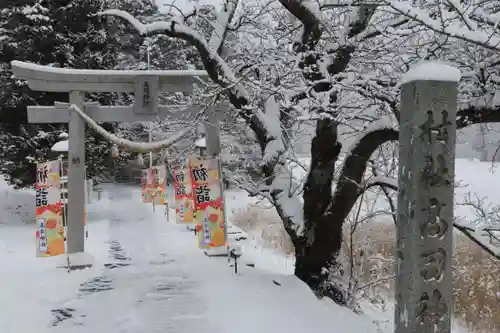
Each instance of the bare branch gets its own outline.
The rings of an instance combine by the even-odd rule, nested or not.
[[[358,141],[345,160],[335,192],[333,201],[330,209],[337,214],[346,217],[362,192],[359,185],[362,181],[363,176],[365,172],[367,163],[370,158],[377,148],[383,144],[390,141],[397,141],[399,137],[398,131],[393,128],[378,128],[364,134]]]
[[[248,122],[258,138],[259,142],[262,147],[266,142],[268,133],[265,124],[265,116],[261,113],[255,112],[250,106],[250,95],[243,85],[239,82],[229,66],[218,53],[213,52],[206,40],[197,32],[191,28],[176,20],[166,21],[160,21],[145,25],[128,13],[120,10],[108,10],[97,14],[99,16],[107,16],[118,17],[127,21],[142,35],[149,36],[164,34],[170,37],[182,39],[194,46],[197,50],[203,63],[205,69],[213,81],[227,90],[231,104],[238,110],[240,115]]]
[[[500,250],[498,247],[488,244],[484,243],[482,239],[482,235],[477,232],[476,230],[461,223],[456,220],[453,224],[454,228],[455,228],[461,232],[472,241],[479,246],[485,251],[500,261]],[[377,185],[397,191],[399,188],[392,183],[381,182],[375,185]],[[484,231],[489,231],[489,229],[485,227]]]
[[[463,128],[473,124],[488,123],[493,123],[500,122],[500,106],[494,107],[476,107],[472,106],[472,107],[465,108],[458,111],[456,120],[457,124],[457,129]]]
[[[191,15],[192,14],[185,15],[181,9],[173,4],[167,4],[163,5],[166,7],[170,7],[170,9],[174,9],[184,18],[184,22],[188,21],[187,20]],[[194,10],[193,12],[195,12]],[[170,10],[169,11],[170,13]]]
[[[395,279],[395,275],[391,275],[386,277],[377,279],[367,283],[363,285],[358,287],[357,290],[358,291],[365,289],[368,287],[385,282],[390,281]]]
[[[375,186],[380,186],[383,188],[388,188],[393,190],[397,190],[398,188],[397,180],[388,177],[382,176],[375,176],[368,179],[364,186],[365,190]]]
[[[484,250],[495,258],[500,260],[500,250],[498,247],[485,243],[482,239],[482,235],[472,228],[467,226],[462,223],[455,221],[453,224],[454,227],[461,232]],[[378,177],[374,177],[375,181],[370,182],[371,186],[375,186],[376,185],[380,186],[384,189],[390,189],[398,192],[398,186],[397,182],[393,181],[386,181],[382,178],[379,182],[375,179]],[[471,204],[475,209],[479,209],[481,211],[480,215],[484,218],[487,218],[487,213],[476,204]],[[482,231],[491,232],[490,228],[486,227],[481,229]]]
[[[209,42],[209,46],[219,54],[220,54],[224,42],[232,19],[238,6],[239,0],[226,0],[222,10],[218,13],[214,28]]]
[[[441,22],[433,18],[425,11],[414,7],[409,4],[398,1],[384,1],[384,3],[398,13],[403,15],[433,31],[443,35],[477,45],[496,52],[500,51],[500,36],[496,36],[483,31],[474,31],[464,28],[457,27],[456,25],[446,24],[441,24]]]
[[[393,199],[390,195],[389,190],[386,186],[381,186],[381,188],[387,200],[388,200],[389,206],[391,210],[391,215],[395,224],[397,223],[396,216],[395,217],[396,209],[397,209]],[[379,176],[378,173],[377,169],[373,161],[371,161],[372,167],[372,172],[375,177]],[[397,182],[396,184],[396,188],[391,188],[395,191],[397,191]],[[381,184],[376,184],[379,185],[383,185]]]

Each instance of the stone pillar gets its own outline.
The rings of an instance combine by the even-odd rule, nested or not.
[[[68,181],[67,185],[68,189],[67,249],[69,254],[84,252],[85,231],[84,226],[85,190],[85,124],[81,117],[75,112],[71,112],[69,124],[69,146],[68,169]],[[85,96],[84,92],[74,91],[70,93],[70,103],[84,109],[84,100]]]
[[[400,120],[399,183],[397,223],[397,246],[395,333],[450,333],[452,309],[452,244],[455,153],[457,94],[457,82],[460,78],[460,71],[450,66],[439,67],[434,63],[424,63],[407,74],[406,81],[402,86]]]

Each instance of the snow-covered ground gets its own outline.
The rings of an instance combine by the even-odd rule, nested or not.
[[[95,265],[90,269],[70,273],[57,267],[63,257],[35,259],[33,225],[0,225],[0,260],[3,264],[0,270],[0,325],[2,333],[49,332],[176,332],[228,332],[330,332],[332,327],[344,326],[343,332],[376,332],[376,327],[368,317],[359,316],[326,300],[318,301],[304,284],[290,274],[282,274],[263,269],[272,267],[271,263],[266,264],[264,252],[247,251],[240,265],[240,271],[237,276],[224,258],[207,257],[197,247],[195,237],[186,228],[166,220],[162,206],[153,212],[151,206],[139,202],[140,194],[139,189],[125,186],[108,186],[106,190],[107,197],[89,208],[89,237],[86,250],[95,258]],[[257,267],[244,265],[251,262]]]
[[[94,257],[95,263],[91,269],[69,273],[57,267],[63,257],[35,259],[34,225],[27,223],[34,209],[34,197],[31,191],[12,191],[0,182],[1,207],[0,218],[0,323],[1,333],[50,332],[163,332],[237,333],[256,332],[332,332],[333,328],[340,332],[391,332],[392,309],[384,312],[364,304],[364,315],[357,315],[326,300],[317,300],[305,285],[293,276],[293,261],[272,250],[264,249],[252,240],[243,241],[244,252],[237,276],[224,258],[207,257],[197,248],[195,236],[183,226],[173,223],[174,211],[169,212],[173,221],[167,221],[161,206],[154,213],[150,205],[140,203],[140,193],[138,187],[107,185],[102,200],[89,205],[87,251]],[[490,164],[459,160],[457,164],[457,179],[469,185],[469,189],[457,189],[457,196],[470,190],[495,201],[494,191],[500,184],[498,174],[489,172]],[[254,201],[238,191],[228,191],[226,198],[226,206],[229,218]],[[375,322],[386,322],[379,331]]]
[[[34,190],[28,189],[14,191],[8,186],[0,175],[0,226],[10,224],[20,225],[18,224],[34,223],[35,205],[35,194]],[[0,238],[0,243],[1,245],[2,238]]]

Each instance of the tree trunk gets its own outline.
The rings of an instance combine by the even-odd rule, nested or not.
[[[319,216],[313,221],[314,227],[307,236],[307,240],[294,243],[296,260],[295,267],[295,275],[309,286],[315,293],[319,297],[328,297],[340,305],[346,305],[346,300],[345,291],[341,283],[336,283],[335,280],[342,277],[343,273],[342,265],[337,260],[340,253],[342,241],[342,221],[336,221],[330,213],[326,215]],[[323,199],[318,196],[318,200]]]
[[[324,119],[318,121],[315,137],[312,142],[311,149],[311,161],[310,170],[304,188],[304,207],[305,233],[302,237],[292,238],[295,248],[296,262],[295,275],[311,287],[314,292],[320,297],[327,296],[340,305],[347,305],[346,290],[342,280],[344,276],[342,264],[339,260],[342,244],[342,236],[343,224],[363,190],[359,186],[366,168],[366,164],[373,152],[381,145],[386,142],[399,139],[396,129],[384,128],[365,133],[351,152],[345,159],[334,194],[332,194],[332,188],[335,170],[335,165],[341,150],[341,146],[337,140],[337,124],[331,120]]]
[[[485,124],[480,124],[479,127],[479,138],[480,142],[478,146],[478,149],[480,153],[480,161],[488,161],[488,152],[486,140],[487,129]]]
[[[342,239],[342,220],[336,220],[330,208],[332,199],[332,185],[334,177],[335,165],[341,150],[341,146],[337,140],[337,123],[330,119],[322,119],[317,122],[315,134],[311,147],[311,161],[310,170],[304,186],[304,207],[305,233],[300,237],[292,238],[295,248],[296,262],[295,275],[303,281],[320,297],[326,296],[331,298],[339,304],[346,305],[346,300],[342,288],[331,280],[332,275],[342,274],[342,267],[337,261],[341,249]]]

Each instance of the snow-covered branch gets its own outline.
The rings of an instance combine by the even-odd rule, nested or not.
[[[459,1],[453,0],[446,0],[447,4],[459,15],[461,21],[466,25],[469,30],[477,30],[477,24],[470,19],[471,6],[467,9],[463,7]]]
[[[474,8],[470,14],[471,19],[480,23],[485,23],[492,27],[493,31],[499,28],[500,26],[500,14],[499,12],[493,13],[488,13],[483,9],[479,6],[478,6]]]
[[[368,5],[377,5],[381,2],[377,0],[323,0],[318,2],[320,2],[320,7],[323,9],[331,8],[344,7],[350,7]]]
[[[144,24],[125,11],[112,9],[97,14],[100,16],[107,16],[118,17],[127,21],[143,36],[151,36],[159,34],[164,34],[170,37],[182,39],[186,41],[195,47],[199,53],[205,68],[212,80],[223,87],[230,87],[235,99],[241,102],[234,106],[236,107],[241,106],[248,103],[249,98],[249,94],[243,86],[239,84],[237,79],[230,67],[217,53],[209,47],[209,43],[205,40],[203,36],[193,29],[174,19],[167,21],[159,21],[148,24]]]
[[[360,138],[354,143],[352,148],[346,157],[334,195],[333,210],[338,214],[340,213],[347,216],[356,201],[361,193],[359,190],[367,164],[373,153],[386,142],[397,141],[399,137],[398,129],[385,125],[374,128],[364,133],[360,134]]]
[[[283,140],[282,134],[281,123],[279,118],[280,114],[280,105],[276,100],[275,96],[271,96],[265,101],[264,107],[265,117],[261,118],[266,120],[265,126],[268,130],[268,139],[269,141],[264,152],[263,161],[266,164],[271,162],[276,163],[275,159],[285,152],[285,146]]]
[[[468,106],[462,109],[458,110],[456,118],[457,128],[460,129],[466,127],[470,125],[484,123],[495,123],[500,122],[500,105],[485,105],[483,106]]]
[[[268,191],[265,186],[262,189],[264,193],[268,192],[272,198],[272,202],[275,206],[280,216],[282,217],[284,225],[290,236],[299,238],[304,236],[305,227],[303,205],[298,195],[294,190],[295,186],[290,170],[283,164],[278,164],[275,168],[276,173],[273,178],[274,178]]]
[[[71,105],[70,109],[77,113],[91,128],[109,142],[116,144],[119,148],[139,153],[144,153],[149,152],[160,151],[171,146],[182,139],[191,132],[195,130],[194,126],[190,127],[175,134],[167,140],[156,142],[147,143],[135,142],[115,136],[107,131],[88,116],[76,105]]]
[[[495,34],[494,30],[489,33],[483,30],[472,30],[447,21],[444,25],[440,20],[432,18],[430,14],[426,11],[415,7],[409,2],[405,2],[398,0],[387,0],[389,1],[384,1],[386,5],[393,9],[394,11],[407,17],[414,21],[418,22],[425,27],[443,35],[461,40],[495,51],[500,51],[500,36]]]
[[[144,24],[126,12],[121,10],[108,10],[97,14],[100,16],[107,16],[118,17],[127,21],[142,35],[151,36],[151,35],[164,34],[170,37],[182,39],[194,46],[197,50],[203,63],[205,69],[213,81],[228,90],[230,102],[248,122],[261,142],[266,141],[268,130],[265,126],[266,121],[265,116],[262,112],[259,113],[255,111],[258,107],[252,106],[250,94],[237,78],[232,70],[222,57],[210,47],[208,42],[196,31],[180,22],[174,19],[170,21],[160,21],[149,24]]]
[[[453,224],[454,227],[461,232],[476,244],[491,255],[500,261],[500,248],[489,243],[482,234],[481,230],[477,230],[472,228],[465,223],[456,220]]]
[[[321,21],[317,13],[314,9],[314,1],[308,0],[278,0],[282,5],[303,24],[301,39],[301,44],[305,45],[309,44],[309,46],[317,44],[320,38],[322,33],[321,28]]]
[[[222,9],[218,14],[216,22],[209,42],[209,46],[218,53],[220,53],[229,28],[229,26],[237,8],[239,0],[226,0]]]
[[[453,224],[454,227],[461,232],[477,245],[494,257],[500,260],[500,247],[490,244],[483,233],[486,232],[491,232],[489,228],[485,226],[479,228],[475,228],[471,227],[470,223],[466,223],[456,220],[455,220]],[[370,179],[366,182],[366,188],[373,186],[380,186],[385,189],[390,189],[398,192],[398,183],[393,179],[386,177],[381,176],[377,176]],[[486,216],[485,211],[482,215]]]
[[[487,230],[496,229],[500,228],[500,206],[494,206],[490,203],[487,202],[487,197],[482,198],[475,194],[474,195],[470,192],[465,195],[463,202],[458,202],[457,205],[468,207],[472,209],[476,216],[476,220],[470,220],[469,222],[470,226],[474,226],[475,229]]]

